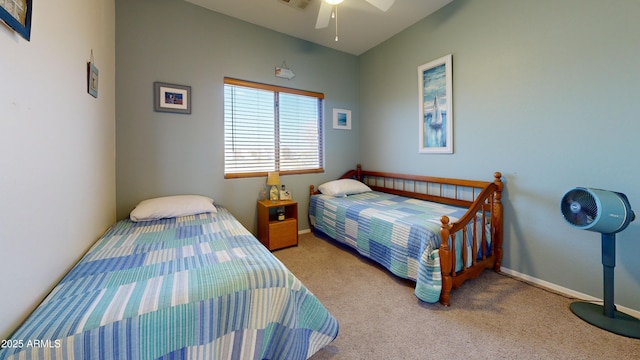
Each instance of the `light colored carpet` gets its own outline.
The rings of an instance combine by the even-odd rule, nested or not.
[[[339,335],[334,341],[313,356],[311,360],[332,359],[605,359],[640,359],[640,340],[619,336],[588,324],[571,313],[569,305],[573,300],[488,270],[484,271],[481,276],[465,283],[451,294],[451,307],[420,302],[413,293],[415,283],[397,278],[385,269],[366,259],[349,249],[332,241],[316,237],[312,233],[299,236],[299,246],[275,251],[275,255],[312,291],[338,320],[340,325]]]

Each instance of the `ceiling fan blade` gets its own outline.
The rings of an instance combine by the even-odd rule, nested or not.
[[[368,2],[372,5],[384,12],[385,12],[394,4],[395,0],[365,0]]]
[[[329,4],[324,1],[321,1],[321,5],[319,10],[316,24],[315,28],[317,29],[326,28],[328,25],[330,20],[332,8],[332,5]]]

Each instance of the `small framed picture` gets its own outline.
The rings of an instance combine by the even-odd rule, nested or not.
[[[351,130],[351,111],[342,109],[333,109],[333,128],[338,129]]]
[[[191,87],[189,86],[165,83],[161,82],[154,82],[154,110],[158,112],[165,112],[187,114],[191,114]]]
[[[0,20],[1,20],[28,41],[30,41],[31,31],[31,26],[32,0],[0,0]]]
[[[87,83],[88,93],[97,99],[98,95],[98,88],[99,72],[96,66],[91,62],[89,62],[88,65],[88,74]]]

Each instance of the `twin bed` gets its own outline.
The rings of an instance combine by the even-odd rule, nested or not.
[[[113,225],[51,292],[43,302],[3,345],[0,351],[0,359],[305,359],[337,337],[338,322],[306,287],[224,208],[210,203],[210,212],[137,222],[126,219]]]
[[[356,249],[361,254],[379,263],[396,275],[416,282],[415,295],[422,301],[433,303],[439,301],[446,306],[450,304],[451,290],[460,286],[465,280],[476,277],[487,267],[500,272],[502,253],[503,210],[501,202],[502,183],[500,172],[495,173],[493,182],[440,178],[380,172],[365,171],[358,165],[357,169],[347,172],[338,180],[322,184],[317,192],[314,186],[310,185],[309,218],[314,231]]]
[[[0,360],[32,359],[306,359],[335,339],[338,333],[338,322],[301,282],[223,207],[216,205],[209,198],[194,196],[156,198],[140,203],[127,219],[117,222],[98,240],[9,339],[3,340]],[[314,230],[355,248],[362,254],[378,262],[398,276],[416,281],[416,296],[421,300],[449,305],[451,291],[486,268],[500,270],[502,234],[501,174],[496,172],[494,182],[448,179],[365,171],[358,169],[347,172],[340,180],[322,185],[320,194],[311,186],[309,217]]]

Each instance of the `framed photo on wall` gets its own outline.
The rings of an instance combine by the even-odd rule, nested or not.
[[[167,112],[174,113],[191,114],[191,87],[189,86],[165,83],[161,82],[154,82],[154,110],[158,112]]]
[[[342,109],[333,109],[333,128],[336,129],[351,130],[351,111]]]
[[[88,93],[97,99],[98,95],[98,89],[99,71],[95,65],[91,62],[89,62],[88,65],[88,74],[87,85]]]
[[[419,93],[419,153],[440,153],[449,154],[453,153],[453,116],[452,105],[453,101],[452,92],[452,55],[450,54],[418,67]]]
[[[28,41],[30,41],[31,27],[32,0],[0,0],[0,19]]]

